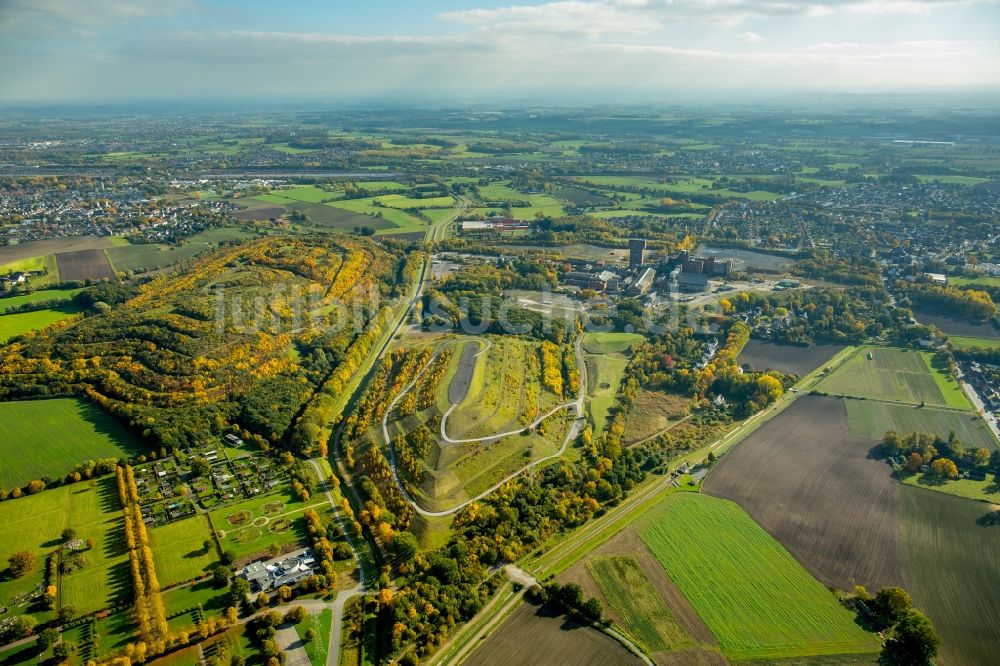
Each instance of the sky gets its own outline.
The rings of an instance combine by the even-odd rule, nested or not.
[[[557,0],[553,1],[457,0],[86,0],[0,0],[0,101],[69,103],[159,100],[345,100],[365,98],[431,98],[465,100],[521,95],[553,98],[593,94],[598,102],[613,101],[616,91],[663,100],[697,90],[739,96],[749,91],[807,95],[811,91],[1000,90],[1000,0]]]

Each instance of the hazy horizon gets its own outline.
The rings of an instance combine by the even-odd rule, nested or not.
[[[845,91],[992,94],[1000,90],[1000,44],[994,32],[1000,20],[999,0],[822,0],[806,3],[760,0],[572,0],[537,2],[435,0],[418,4],[393,0],[363,7],[347,3],[297,2],[277,6],[258,0],[96,0],[85,5],[55,0],[7,0],[0,5],[0,101],[11,103],[118,103],[149,100],[231,100],[494,99],[508,95],[525,100],[628,102],[669,100],[674,95],[739,98]]]

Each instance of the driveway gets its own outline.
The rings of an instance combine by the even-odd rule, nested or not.
[[[294,625],[285,624],[277,628],[274,639],[278,647],[285,653],[286,657],[285,666],[311,666],[311,662],[305,649],[303,641],[299,637]]]

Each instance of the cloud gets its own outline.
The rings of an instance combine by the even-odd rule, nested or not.
[[[423,93],[539,89],[631,88],[653,92],[682,86],[731,89],[899,87],[946,85],[1000,85],[1000,46],[997,41],[928,40],[876,42],[880,31],[857,17],[810,24],[811,17],[834,13],[922,12],[959,4],[959,0],[683,0],[556,0],[532,6],[519,4],[448,12],[437,16],[448,27],[417,34],[358,34],[324,29],[321,21],[305,32],[229,19],[194,0],[94,0],[87,5],[60,0],[0,0],[0,98],[53,99],[107,94],[108,98],[250,96],[257,90],[290,97],[354,94],[390,94],[405,90]],[[908,34],[964,35],[936,17],[912,19],[921,29]],[[175,21],[149,18],[191,10],[209,13],[210,20]],[[739,28],[719,27],[750,18],[754,23]],[[4,30],[16,21],[32,29]],[[693,22],[715,24],[694,30]],[[793,29],[786,25],[788,16],[797,19]],[[248,81],[266,82],[266,87],[247,85]],[[802,35],[818,35],[804,45]]]
[[[592,37],[608,34],[645,34],[659,29],[662,25],[655,19],[631,10],[626,3],[573,0],[565,0],[537,5],[518,5],[488,9],[472,9],[447,12],[437,15],[440,20],[471,25],[481,29],[556,34],[579,34]]]
[[[891,63],[904,67],[919,67],[931,62],[950,62],[955,68],[958,75],[963,66],[977,67],[993,65],[1000,57],[1000,40],[971,41],[955,40],[935,40],[931,41],[903,41],[887,43],[818,43],[785,51],[747,53],[705,49],[687,49],[668,46],[605,43],[589,47],[599,51],[636,55],[679,57],[708,60],[741,62],[750,66],[782,63],[815,66],[840,64]],[[998,76],[992,76],[993,84],[999,83]]]
[[[446,12],[438,16],[441,20],[467,24],[486,29],[500,29],[557,34],[570,33],[591,37],[613,34],[646,34],[673,23],[712,23],[737,24],[751,18],[804,17],[824,17],[842,11],[872,14],[920,14],[947,7],[977,4],[999,4],[1000,0],[817,0],[813,1],[785,0],[559,0],[537,5],[512,5],[486,9],[472,9]]]
[[[173,15],[194,8],[194,0],[89,0],[85,2],[75,2],[63,0],[1,0],[0,5],[0,28],[22,27],[38,24],[49,28],[53,22],[75,25],[91,25],[156,16]]]

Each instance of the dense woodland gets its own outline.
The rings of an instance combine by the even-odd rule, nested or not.
[[[196,262],[184,274],[157,278],[136,289],[107,284],[79,298],[91,305],[91,315],[78,324],[26,335],[0,350],[0,396],[7,399],[81,394],[112,412],[154,447],[183,448],[233,430],[265,447],[293,443],[298,450],[309,452],[325,439],[312,424],[322,421],[329,399],[339,395],[386,323],[382,310],[397,283],[408,279],[413,273],[374,244],[360,240],[314,243],[306,239],[268,238],[219,251]]]

